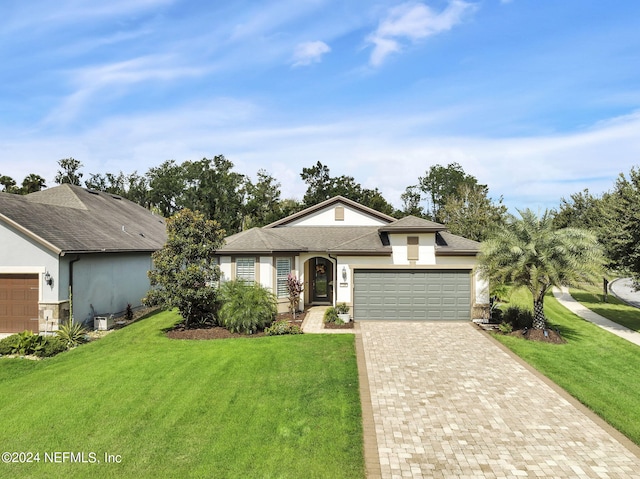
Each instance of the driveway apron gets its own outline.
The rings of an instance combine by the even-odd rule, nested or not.
[[[469,322],[414,322],[362,321],[360,327],[380,469],[372,473],[383,477],[488,478],[524,477],[575,478],[640,478],[640,460],[638,448],[549,383]]]

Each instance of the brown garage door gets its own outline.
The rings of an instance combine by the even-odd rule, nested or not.
[[[27,330],[38,332],[38,311],[39,283],[37,274],[0,274],[0,333],[15,333]]]

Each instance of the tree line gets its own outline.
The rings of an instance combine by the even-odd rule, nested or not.
[[[331,174],[329,167],[318,161],[315,165],[302,168],[300,178],[308,186],[302,200],[282,198],[280,182],[265,170],[259,169],[255,180],[236,171],[233,163],[222,154],[212,158],[180,163],[168,160],[142,174],[135,171],[131,173],[93,173],[84,178],[83,163],[73,158],[58,160],[59,169],[54,180],[55,184],[68,183],[118,195],[169,218],[183,208],[201,212],[205,218],[218,221],[227,234],[265,225],[337,195],[341,195],[373,209],[397,218],[412,215],[446,224],[451,232],[479,241],[483,240],[491,229],[504,220],[507,210],[500,199],[496,202],[489,197],[489,189],[456,163],[431,166],[418,180],[416,185],[409,186],[401,197],[403,206],[397,210],[388,202],[377,188],[365,188],[352,176]],[[0,191],[18,194],[28,194],[46,188],[45,179],[38,175],[30,173],[20,186],[9,176],[0,176]]]
[[[484,241],[511,219],[501,197],[495,200],[490,197],[488,186],[480,183],[457,163],[430,166],[401,196],[402,204],[397,210],[388,202],[377,188],[364,188],[353,176],[331,174],[329,167],[320,162],[301,169],[300,178],[308,186],[301,200],[282,198],[280,182],[265,170],[259,169],[255,180],[235,170],[234,164],[223,155],[178,163],[173,160],[166,161],[144,173],[92,173],[84,180],[83,163],[73,158],[61,159],[54,183],[59,184],[69,183],[121,196],[167,217],[185,209],[201,212],[206,219],[216,220],[227,234],[265,225],[337,195],[340,195],[396,218],[412,215],[445,224],[450,232],[478,241]],[[611,190],[597,196],[586,190],[571,195],[569,199],[562,198],[558,209],[550,211],[555,230],[570,227],[590,230],[596,234],[606,256],[608,268],[640,277],[640,169],[632,168],[628,175],[620,174]],[[46,188],[44,177],[31,173],[19,184],[11,177],[0,175],[0,191],[18,194],[28,194]]]

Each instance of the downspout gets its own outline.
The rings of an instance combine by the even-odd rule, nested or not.
[[[73,319],[72,300],[73,288],[73,274],[74,270],[73,266],[75,262],[79,261],[81,259],[80,255],[76,255],[76,258],[69,262],[69,303],[70,307],[69,314],[69,318],[72,323]]]

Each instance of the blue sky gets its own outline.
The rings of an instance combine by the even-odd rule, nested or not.
[[[585,188],[598,194],[611,188],[619,174],[640,163],[640,2],[634,0],[490,0],[360,1],[302,0],[213,2],[190,0],[112,0],[108,2],[73,0],[2,0],[0,10],[0,175],[11,175],[19,184],[28,173],[41,174],[52,187],[58,159],[72,157],[84,163],[85,180],[91,173],[144,172],[170,158],[180,162],[223,154],[250,177],[263,168],[280,180],[284,197],[301,198],[306,188],[298,173],[319,161],[329,166],[333,175],[351,175],[366,187],[376,187],[398,208],[401,194],[433,165],[457,163],[488,186],[492,198],[502,197],[511,209],[528,207],[536,210],[558,206],[560,199]]]

